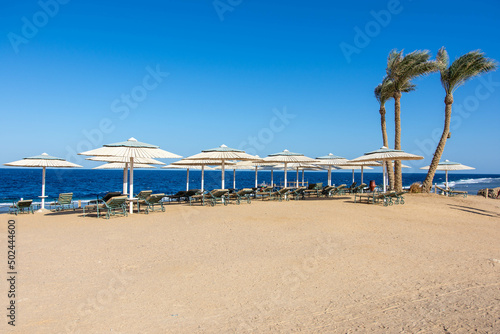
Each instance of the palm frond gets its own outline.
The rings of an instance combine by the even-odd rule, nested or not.
[[[394,83],[395,91],[403,91],[411,86],[410,90],[414,90],[415,86],[411,82],[413,79],[430,74],[439,70],[437,62],[429,60],[431,56],[428,50],[419,50],[411,52],[403,57],[402,52],[397,53],[393,50],[390,54],[388,60],[387,75]],[[397,61],[393,60],[397,57]]]
[[[497,63],[493,60],[485,57],[483,52],[479,50],[475,50],[463,55],[458,58],[446,69],[442,71],[441,78],[442,84],[448,94],[450,94],[467,81],[472,79],[482,74],[497,70]]]

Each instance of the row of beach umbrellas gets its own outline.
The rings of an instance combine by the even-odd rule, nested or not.
[[[361,176],[364,168],[371,170],[371,166],[383,166],[383,187],[386,192],[386,177],[385,164],[380,162],[399,160],[420,160],[424,157],[384,147],[378,150],[366,153],[362,156],[351,160],[331,154],[314,159],[286,150],[262,158],[248,154],[242,150],[230,148],[225,145],[219,147],[206,150],[163,167],[164,168],[180,168],[187,169],[187,189],[189,189],[189,169],[202,169],[202,181],[201,188],[204,189],[204,171],[216,165],[221,171],[221,188],[225,190],[225,172],[226,168],[233,169],[233,185],[235,189],[235,169],[255,169],[255,182],[257,187],[257,172],[259,168],[277,168],[284,169],[284,185],[287,186],[287,169],[295,169],[297,173],[296,182],[298,187],[299,170],[328,168],[328,185],[331,185],[331,169],[361,169]],[[183,157],[164,150],[158,146],[140,142],[131,137],[128,141],[104,145],[100,148],[80,153],[80,155],[91,156],[88,160],[108,162],[106,164],[95,169],[101,169],[116,168],[123,169],[123,194],[128,192],[130,200],[130,214],[133,207],[134,168],[152,168],[151,165],[165,165],[165,163],[154,159],[178,159]],[[5,164],[6,166],[25,167],[43,167],[42,184],[42,211],[45,205],[45,172],[47,167],[64,168],[73,168],[82,166],[43,153],[42,155],[31,157]],[[474,168],[446,161],[439,164],[438,170],[457,170]],[[127,179],[128,170],[130,175],[129,183]],[[446,185],[448,178],[446,172]],[[426,166],[421,169],[430,168]]]

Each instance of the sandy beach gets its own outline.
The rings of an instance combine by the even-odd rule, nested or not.
[[[79,212],[20,215],[2,215],[1,243],[4,260],[7,253],[7,220],[16,219],[17,278],[16,293],[16,327],[8,326],[5,314],[0,328],[13,333],[286,333],[294,332],[315,333],[464,333],[469,332],[500,333],[500,201],[471,196],[467,198],[449,198],[432,194],[406,195],[406,204],[384,207],[380,205],[355,204],[349,196],[331,199],[282,202],[254,201],[250,204],[208,207],[169,204],[165,213],[135,214],[125,218],[98,219],[94,217],[83,218]],[[1,279],[2,306],[7,306],[7,280]]]

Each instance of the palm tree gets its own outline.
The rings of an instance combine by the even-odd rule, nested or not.
[[[386,114],[385,104],[389,99],[393,97],[394,93],[394,84],[389,78],[385,77],[382,82],[375,88],[374,93],[376,98],[380,105],[379,111],[381,118],[381,126],[383,141],[383,146],[389,147],[388,135],[387,135],[385,114]],[[391,161],[385,161],[387,172],[388,170],[389,186],[390,189],[394,189],[394,172],[393,167]],[[409,84],[402,88],[402,92],[409,92],[415,90],[415,85]]]
[[[458,58],[448,67],[449,63],[449,58],[444,46],[438,52],[436,60],[440,67],[441,83],[446,92],[445,101],[445,119],[443,132],[435,152],[425,180],[423,184],[423,191],[430,192],[433,179],[444,149],[449,134],[453,100],[453,92],[467,81],[485,73],[496,70],[497,66],[495,61],[484,57],[484,54],[480,50],[472,51]]]
[[[394,83],[394,91],[393,96],[395,103],[395,142],[394,149],[401,150],[401,121],[400,114],[401,112],[400,103],[403,87],[410,85],[412,80],[418,77],[424,76],[439,70],[438,65],[435,61],[430,61],[430,54],[428,50],[420,51],[415,51],[403,56],[403,51],[392,50],[389,55],[386,69],[387,77]],[[398,192],[402,190],[402,183],[401,162],[396,159],[395,166],[395,188]]]

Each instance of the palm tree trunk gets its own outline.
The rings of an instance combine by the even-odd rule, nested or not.
[[[432,182],[444,149],[449,133],[451,117],[453,100],[453,95],[448,93],[445,99],[445,118],[444,129],[442,135],[438,144],[426,177],[423,183],[423,192],[430,192],[432,188]]]
[[[383,146],[387,147],[389,146],[388,142],[388,138],[386,126],[386,121],[385,116],[386,112],[385,105],[381,105],[379,110],[381,117],[381,125],[383,140]],[[385,162],[386,166],[386,170],[388,171],[389,183],[389,188],[392,189],[394,188],[394,172],[392,168],[392,162],[388,161]]]
[[[401,147],[401,132],[400,103],[401,95],[402,95],[400,91],[396,91],[394,94],[395,106],[395,149],[400,151]],[[398,160],[396,160],[394,170],[394,186],[396,191],[402,191],[402,181],[401,162]]]

